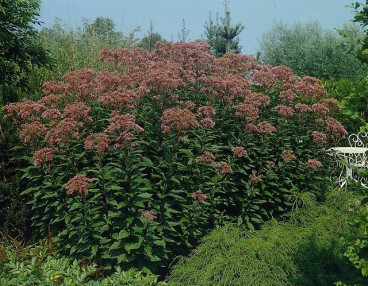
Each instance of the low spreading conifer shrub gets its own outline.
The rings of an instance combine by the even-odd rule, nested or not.
[[[321,205],[315,205],[295,211],[291,216],[290,221],[284,222],[271,221],[266,223],[261,230],[253,231],[245,231],[238,227],[229,225],[214,231],[204,238],[200,246],[194,250],[189,257],[182,257],[172,270],[169,281],[169,285],[199,285],[203,286],[228,285],[273,285],[277,286],[292,285],[333,285],[338,281],[342,281],[351,285],[367,285],[367,279],[361,277],[359,273],[344,255],[347,246],[342,241],[340,236],[351,235],[353,231],[348,224],[348,218],[355,215],[354,210],[358,201],[357,197],[343,191],[334,191],[329,196],[326,202]]]
[[[184,255],[197,244],[200,238],[213,229],[231,221],[247,229],[256,229],[265,221],[282,215],[289,210],[322,198],[330,183],[331,170],[325,148],[336,143],[347,135],[346,130],[333,116],[338,110],[337,101],[329,98],[317,78],[294,76],[290,68],[284,66],[274,67],[260,65],[250,56],[229,53],[217,60],[211,53],[208,45],[200,41],[189,43],[160,43],[152,53],[141,49],[102,50],[99,56],[109,70],[95,71],[88,69],[74,71],[64,75],[60,82],[46,82],[43,87],[44,96],[38,102],[27,99],[4,107],[5,116],[18,128],[20,138],[25,142],[17,148],[27,164],[22,177],[29,185],[22,195],[30,196],[34,223],[44,236],[53,235],[63,253],[77,259],[87,257],[108,271],[118,264],[124,269],[135,267],[147,272],[163,273],[168,265],[179,255]]]

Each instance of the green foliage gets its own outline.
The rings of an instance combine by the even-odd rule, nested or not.
[[[330,285],[339,280],[349,283],[362,283],[359,285],[367,285],[367,280],[361,278],[343,255],[345,248],[339,237],[350,233],[347,223],[347,219],[351,214],[357,199],[352,194],[341,191],[333,191],[325,203],[301,209],[293,213],[288,222],[269,221],[259,231],[245,231],[233,226],[227,226],[214,231],[203,239],[201,245],[187,258],[182,257],[172,270],[169,279],[169,285],[283,285]]]
[[[225,17],[221,19],[221,23],[219,23],[218,14],[216,17],[216,24],[213,20],[210,12],[208,22],[206,22],[204,26],[205,29],[204,34],[204,40],[211,46],[211,50],[213,54],[217,57],[222,57],[226,52],[239,53],[241,52],[241,48],[239,45],[239,40],[238,36],[242,31],[245,28],[239,23],[234,26],[231,26],[231,20],[229,7],[227,2],[225,2]]]
[[[134,269],[123,271],[118,266],[115,270],[112,275],[105,277],[103,269],[99,268],[90,261],[85,259],[79,261],[64,257],[60,257],[52,253],[53,249],[50,243],[44,243],[26,247],[14,240],[10,243],[5,244],[5,239],[0,247],[0,284],[4,286],[29,285],[75,285],[104,286],[115,285],[144,286],[167,285],[163,282],[157,282],[158,277],[154,275],[145,275],[141,272]]]
[[[367,130],[368,100],[368,84],[367,79],[363,79],[359,81],[354,81],[346,79],[341,79],[337,81],[332,80],[323,82],[323,85],[327,91],[330,96],[336,99],[340,102],[341,112],[337,117],[341,123],[345,126],[349,133],[358,133],[356,132]]]
[[[37,18],[39,11],[40,0],[29,0],[25,1],[17,0],[1,0],[0,3],[0,97],[0,106],[18,100],[23,92],[30,90],[30,85],[28,73],[36,66],[40,67],[49,64],[50,61],[44,48],[37,42],[38,34],[34,26],[38,24]]]
[[[362,187],[358,185],[358,189],[363,195],[358,210],[354,216],[350,218],[349,223],[350,227],[355,231],[350,234],[346,234],[344,237],[344,241],[347,246],[347,251],[346,249],[345,255],[355,267],[356,269],[360,270],[363,277],[368,277],[368,236],[367,232],[368,228],[368,213],[367,204],[368,200],[367,193],[367,189]],[[353,166],[350,167],[361,176],[367,178],[368,174],[367,169],[359,169]]]
[[[21,175],[30,185],[22,194],[31,197],[33,223],[45,237],[49,230],[56,237],[60,252],[75,259],[87,257],[110,272],[116,264],[125,270],[135,267],[145,272],[164,273],[177,256],[187,254],[198,242],[203,235],[227,222],[233,222],[244,228],[257,229],[267,220],[283,215],[290,210],[323,199],[326,190],[331,183],[329,177],[332,173],[329,164],[332,158],[325,153],[326,144],[335,144],[347,134],[345,130],[332,116],[335,103],[325,99],[325,92],[314,77],[297,78],[287,67],[268,67],[259,65],[252,57],[228,53],[223,58],[214,59],[206,43],[197,41],[192,43],[160,43],[152,53],[141,49],[102,50],[101,57],[111,70],[95,71],[88,69],[67,73],[60,82],[49,82],[44,85],[45,96],[38,101],[25,100],[5,107],[6,115],[14,120],[24,144],[19,147],[15,158],[27,161]]]
[[[363,3],[356,2],[351,4],[351,8],[353,8],[355,12],[354,16],[353,21],[360,24],[364,29],[364,35],[363,39],[359,40],[358,43],[362,45],[357,49],[355,49],[356,55],[359,60],[363,63],[367,64],[368,62],[368,31],[366,27],[368,23],[368,3],[366,0],[366,5],[362,4]]]
[[[107,48],[115,49],[123,47],[126,48],[132,48],[137,46],[138,42],[136,35],[139,29],[134,29],[129,35],[125,36],[120,32],[115,31],[115,24],[110,18],[98,17],[92,22],[85,18],[83,27],[78,27],[74,29],[64,24],[60,20],[56,20],[54,24],[51,28],[43,28],[40,33],[40,42],[49,52],[50,56],[54,61],[54,66],[51,68],[42,68],[34,71],[32,77],[34,84],[40,88],[45,81],[50,80],[59,80],[65,73],[84,68],[92,68],[98,70],[105,68],[99,61],[99,53],[102,49]]]
[[[51,62],[44,47],[39,42],[39,34],[35,28],[39,23],[37,19],[39,11],[40,1],[36,0],[27,0],[23,1],[19,0],[0,0],[0,107],[11,102],[17,101],[26,94],[30,99],[38,91],[34,84],[32,74],[34,72],[42,67],[48,66]],[[18,153],[20,159],[21,153],[11,149],[20,144],[19,138],[15,128],[9,121],[3,119],[2,112],[0,110],[0,175],[1,179],[0,184],[0,227],[3,234],[16,236],[21,235],[29,236],[31,231],[29,220],[30,213],[29,209],[25,205],[25,198],[20,198],[19,194],[28,184],[20,179],[21,175],[17,170],[20,166],[24,165],[24,161],[14,159],[14,153]]]
[[[302,76],[308,75],[317,77],[321,79],[334,79],[338,80],[342,78],[349,79],[359,79],[365,76],[367,70],[366,67],[357,62],[354,55],[351,51],[359,46],[353,42],[361,37],[362,33],[357,26],[350,25],[346,25],[341,29],[340,33],[350,35],[351,40],[347,43],[347,39],[332,31],[323,31],[320,25],[317,21],[310,21],[305,24],[297,23],[290,27],[282,22],[276,23],[271,31],[264,34],[260,43],[260,58],[265,64],[276,65],[285,65],[291,68],[297,75]]]

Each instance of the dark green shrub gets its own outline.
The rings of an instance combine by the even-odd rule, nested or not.
[[[308,75],[327,80],[334,79],[338,80],[343,79],[358,80],[364,77],[367,72],[367,68],[356,60],[355,56],[352,50],[362,47],[358,41],[364,38],[364,33],[356,24],[345,24],[338,33],[333,30],[323,30],[318,21],[309,21],[305,23],[296,23],[291,26],[283,22],[277,22],[271,30],[263,35],[260,44],[261,48],[259,54],[260,59],[264,64],[277,65],[285,65],[291,68],[296,75],[303,76]]]
[[[357,202],[356,196],[340,191],[334,191],[328,198],[326,203],[301,209],[293,213],[288,222],[278,222],[274,220],[267,223],[259,231],[245,231],[237,227],[229,226],[216,230],[204,238],[200,246],[189,257],[183,258],[173,267],[169,280],[169,285],[275,285],[331,285],[335,282],[341,280],[347,283],[364,285],[368,284],[366,279],[361,279],[348,260],[343,254],[346,248],[339,237],[350,233],[347,220]]]
[[[336,116],[336,117],[346,128],[350,133],[356,133],[367,129],[368,99],[368,83],[366,79],[358,81],[353,81],[345,79],[341,79],[337,81],[327,81],[323,83],[324,88],[325,88],[330,96],[336,99],[340,102],[339,105],[341,108],[341,113]]]
[[[328,99],[318,79],[309,77],[302,78],[293,76],[290,68],[261,66],[250,56],[228,54],[216,60],[205,43],[198,41],[191,43],[161,43],[152,53],[139,49],[102,50],[101,58],[113,71],[80,70],[66,74],[60,82],[47,82],[44,86],[44,97],[38,101],[27,100],[10,104],[4,108],[8,117],[13,119],[25,144],[19,147],[19,154],[26,151],[28,163],[23,176],[30,186],[23,194],[32,197],[33,222],[45,237],[49,230],[57,239],[61,250],[68,255],[80,259],[85,256],[109,269],[115,265],[160,273],[179,255],[187,254],[209,230],[221,226],[225,222],[234,222],[250,229],[258,228],[265,220],[283,215],[290,210],[323,198],[330,181],[329,157],[324,148],[330,144],[335,144],[346,135],[346,131],[330,114],[336,107],[336,101]]]

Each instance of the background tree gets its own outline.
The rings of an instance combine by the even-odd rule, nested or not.
[[[151,52],[155,47],[155,44],[158,42],[166,42],[159,33],[155,32],[154,33],[153,24],[151,20],[150,25],[150,29],[148,30],[148,34],[143,37],[138,44],[138,47],[145,49]]]
[[[354,55],[351,51],[351,45],[357,46],[353,41],[349,41],[334,31],[323,31],[318,21],[310,21],[304,24],[297,23],[290,27],[286,24],[282,22],[277,22],[270,31],[264,34],[260,43],[260,59],[263,63],[273,65],[285,65],[291,67],[295,73],[301,76],[308,75],[317,77],[323,79],[329,79],[333,78],[338,79],[342,78],[353,79],[361,78],[366,73],[367,69],[356,61]],[[347,33],[356,39],[362,36],[362,32],[357,25],[345,24],[340,31]]]
[[[46,50],[41,44],[39,40],[39,34],[35,28],[40,22],[36,19],[39,15],[40,1],[36,0],[0,0],[0,108],[4,105],[8,103],[17,101],[26,96],[30,98],[39,91],[37,85],[34,85],[32,74],[39,68],[51,64],[51,60]],[[25,203],[25,197],[20,196],[21,191],[28,185],[27,180],[22,180],[20,173],[18,172],[19,168],[24,167],[24,160],[14,160],[15,154],[23,154],[21,144],[18,138],[15,126],[3,117],[3,110],[0,109],[0,223],[1,234],[15,236],[22,235],[29,236],[31,232],[30,221],[30,208]],[[14,149],[15,145],[19,148]]]
[[[187,38],[190,32],[191,31],[186,28],[186,22],[184,18],[182,21],[182,26],[181,33],[178,34],[178,38],[180,42],[181,41],[186,42],[187,40]]]
[[[2,105],[20,99],[20,93],[27,91],[30,92],[29,72],[36,66],[40,67],[45,65],[50,64],[50,60],[45,49],[40,44],[38,40],[38,33],[34,26],[41,23],[36,19],[39,16],[40,0],[0,0],[0,96],[0,105]]]
[[[206,22],[204,26],[205,30],[203,39],[210,45],[213,53],[216,57],[222,57],[226,52],[241,53],[241,48],[239,45],[239,35],[245,27],[240,24],[233,26],[231,26],[230,10],[226,1],[225,4],[225,17],[219,20],[218,14],[216,14],[215,22],[212,18],[212,14],[210,12],[208,22]]]
[[[111,18],[105,17],[98,17],[91,23],[88,19],[84,19],[84,37],[91,38],[95,37],[103,42],[107,45],[119,45],[123,37],[123,33],[115,31],[115,24]]]

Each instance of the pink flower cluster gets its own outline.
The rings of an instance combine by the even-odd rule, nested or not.
[[[216,114],[215,109],[211,106],[203,106],[199,107],[197,111],[197,115],[200,117],[205,117],[203,118],[210,117],[214,117]]]
[[[66,193],[69,195],[78,194],[76,195],[84,196],[88,191],[88,187],[92,181],[92,180],[88,178],[84,175],[76,175],[76,176],[69,180],[66,184],[66,189],[67,189]]]
[[[278,130],[273,126],[267,122],[263,121],[264,122],[261,122],[257,125],[250,123],[246,126],[246,130],[253,132],[258,133],[262,135],[271,135]]]
[[[294,111],[292,108],[284,105],[279,105],[275,107],[275,110],[277,110],[280,116],[284,118],[291,117],[293,116],[295,112]]]
[[[317,143],[318,144],[323,145],[327,144],[327,138],[326,134],[316,131],[313,131],[312,135],[313,139],[313,141]]]
[[[325,105],[323,104],[319,104],[317,103],[312,105],[312,108],[314,112],[323,116],[325,116],[330,112],[329,108]]]
[[[46,126],[40,122],[38,121],[34,121],[30,123],[25,123],[21,125],[20,137],[25,141],[23,142],[28,142],[35,143],[39,141],[41,137],[43,137],[47,130]]]
[[[231,149],[234,155],[240,158],[245,155],[247,154],[247,152],[244,147],[240,146],[235,146],[237,147],[234,147]]]
[[[288,90],[281,91],[279,97],[280,99],[286,103],[290,104],[298,97],[292,90],[288,89]]]
[[[277,79],[273,73],[268,71],[256,71],[252,76],[251,80],[253,83],[261,85],[265,87],[270,88],[275,84]]]
[[[84,103],[82,102],[76,102],[74,103],[68,104],[64,109],[62,116],[64,118],[68,118],[66,119],[77,121],[88,122],[92,121],[92,119],[88,114],[91,108]]]
[[[213,107],[211,106],[201,106],[197,111],[197,115],[200,117],[205,117],[199,121],[205,128],[211,129],[215,126],[215,122],[210,118],[216,115],[216,113]]]
[[[198,190],[192,193],[192,197],[195,202],[202,203],[207,199],[207,195],[203,194],[201,190]]]
[[[347,132],[343,126],[335,119],[331,117],[328,117],[325,122],[326,124],[326,132],[333,134],[331,135],[338,139],[342,139],[346,137],[348,133]]]
[[[67,143],[68,142],[70,138],[75,139],[79,139],[80,135],[79,131],[82,128],[83,124],[74,120],[68,118],[64,118],[66,119],[61,120],[58,124],[52,127],[47,133],[45,138],[48,143],[52,145],[59,145],[63,143]]]
[[[215,157],[211,152],[205,151],[204,150],[203,154],[197,157],[196,160],[197,163],[212,163],[212,165],[215,161]]]
[[[249,175],[249,178],[252,184],[255,184],[261,182],[262,180],[263,175],[262,174],[258,175],[257,175],[253,173]]]
[[[163,113],[161,120],[162,121],[161,126],[163,133],[167,133],[171,131],[170,130],[172,127],[178,131],[185,130],[192,128],[197,128],[199,125],[194,113],[187,109],[182,109],[175,107],[170,109],[166,109]]]
[[[336,99],[332,98],[328,98],[326,99],[322,99],[321,104],[325,105],[327,107],[331,110],[339,111],[340,110],[339,103]]]
[[[303,104],[299,103],[295,105],[295,109],[302,115],[305,115],[303,114],[311,112],[313,111],[311,107],[310,108],[307,104]]]
[[[237,110],[236,113],[237,116],[240,116],[244,117],[247,122],[249,122],[258,118],[259,116],[259,109],[255,107],[251,104],[240,102],[239,104],[233,107],[233,108]]]
[[[309,169],[315,170],[316,169],[322,168],[323,164],[322,166],[322,163],[317,160],[313,159],[309,159],[307,163],[306,162],[306,167]]]
[[[275,166],[275,162],[271,161],[268,161],[267,163],[267,167],[270,168],[276,167]]]
[[[222,161],[219,163],[214,162],[213,164],[217,170],[215,171],[223,176],[227,174],[232,173],[233,171],[231,167],[227,162]]]
[[[296,160],[296,158],[294,154],[293,155],[293,151],[289,150],[284,150],[283,152],[282,150],[282,155],[281,155],[283,159],[286,163],[288,163],[294,160]]]
[[[140,217],[144,220],[148,222],[151,221],[157,220],[157,216],[156,213],[153,212],[148,210],[145,210],[141,215]]]
[[[46,147],[39,150],[34,153],[33,158],[35,162],[35,166],[43,165],[43,164],[47,162],[49,163],[53,161],[54,150],[55,149]]]
[[[102,133],[94,135],[95,134],[91,134],[85,139],[84,144],[84,148],[93,150],[99,154],[103,153],[107,150],[109,150],[109,148],[111,141],[107,134]]]

